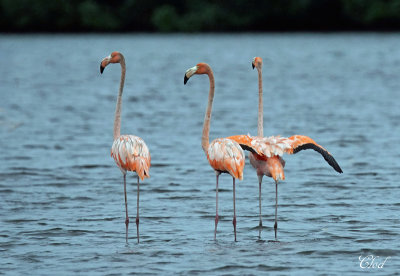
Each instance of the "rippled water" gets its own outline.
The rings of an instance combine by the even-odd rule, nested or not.
[[[134,274],[301,274],[305,273],[338,275],[362,273],[367,270],[386,275],[400,273],[399,161],[400,81],[400,34],[351,34],[146,35],[0,35],[1,76],[0,127],[0,225],[0,274]],[[304,134],[313,138],[333,154],[345,173],[339,176],[315,151],[305,151],[293,156],[286,156],[286,180],[279,185],[278,233],[279,243],[267,242],[273,238],[274,200],[274,184],[270,178],[263,178],[263,213],[264,227],[261,240],[258,239],[258,187],[256,174],[247,161],[243,181],[237,183],[236,204],[238,219],[238,242],[233,242],[232,211],[232,180],[227,174],[220,177],[220,220],[216,243],[213,239],[215,207],[215,175],[209,166],[199,143],[209,84],[206,76],[195,76],[185,87],[182,80],[185,70],[202,61],[212,66],[217,80],[210,139],[245,133],[257,134],[257,73],[251,69],[251,60],[255,55],[264,58],[264,135],[280,135]],[[137,245],[134,221],[136,210],[136,176],[128,174],[128,201],[131,220],[129,246],[125,245],[123,178],[110,156],[114,111],[120,73],[119,65],[108,66],[102,76],[98,68],[101,59],[116,49],[126,54],[127,72],[123,102],[122,133],[138,135],[146,141],[152,156],[151,178],[141,184],[140,210],[141,218],[141,243]],[[359,256],[374,255],[380,263],[389,256],[383,268],[360,268]]]

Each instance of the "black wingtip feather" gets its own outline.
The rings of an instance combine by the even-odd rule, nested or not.
[[[331,167],[336,171],[339,173],[343,173],[343,172],[341,168],[332,155],[322,148],[317,146],[317,145],[310,143],[306,143],[308,144],[304,144],[294,149],[293,152],[294,154],[302,150],[311,149],[312,149],[320,153]]]

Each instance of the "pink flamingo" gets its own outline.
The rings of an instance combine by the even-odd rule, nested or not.
[[[259,100],[258,119],[258,130],[257,137],[251,137],[242,135],[227,137],[236,141],[240,144],[248,143],[261,145],[261,149],[258,147],[256,152],[250,152],[249,157],[251,165],[255,168],[258,177],[259,183],[259,238],[261,235],[262,224],[261,205],[261,186],[263,175],[274,178],[276,190],[274,233],[275,231],[275,241],[277,238],[277,217],[278,195],[278,181],[285,179],[284,172],[285,161],[280,157],[285,153],[290,154],[294,154],[302,150],[312,149],[320,153],[328,163],[337,172],[342,173],[342,170],[332,155],[322,147],[309,137],[301,135],[295,135],[288,138],[280,137],[279,136],[263,137],[263,106],[262,75],[262,59],[259,57],[255,57],[252,62],[253,70],[256,66],[258,72]],[[261,151],[262,155],[257,153]]]
[[[202,140],[202,147],[211,166],[215,171],[216,175],[216,212],[215,221],[214,240],[216,236],[218,221],[218,181],[220,173],[229,173],[233,179],[233,212],[234,210],[233,223],[235,240],[236,242],[236,219],[235,196],[235,179],[243,180],[243,171],[245,163],[245,158],[242,146],[248,150],[256,152],[256,146],[250,145],[251,140],[243,141],[241,146],[235,140],[224,138],[218,138],[209,143],[209,135],[212,105],[215,91],[214,76],[211,67],[205,63],[200,63],[195,66],[187,70],[184,77],[184,84],[186,84],[190,77],[196,74],[207,74],[210,82],[210,86],[208,100],[208,105],[206,111],[203,127]]]
[[[126,183],[126,171],[133,171],[137,173],[137,214],[136,218],[137,234],[137,240],[139,244],[139,177],[143,182],[144,178],[150,178],[149,172],[151,157],[147,146],[141,138],[133,135],[120,135],[122,96],[124,85],[126,69],[124,56],[120,52],[115,51],[101,61],[100,68],[100,72],[103,73],[105,67],[111,63],[120,63],[121,67],[121,77],[118,97],[116,107],[114,123],[114,141],[111,150],[111,155],[120,169],[123,175],[126,218],[125,222],[126,226],[126,243],[128,243],[128,228],[129,222],[127,202]]]

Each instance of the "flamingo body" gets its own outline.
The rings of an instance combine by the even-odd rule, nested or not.
[[[207,154],[207,158],[212,168],[216,171],[229,173],[232,177],[237,178],[242,181],[243,177],[243,171],[245,163],[245,158],[243,150],[238,143],[230,139],[224,138],[218,138],[211,142],[208,148]]]
[[[285,178],[284,170],[285,162],[280,156],[275,156],[267,158],[264,158],[259,155],[251,153],[249,155],[249,159],[251,164],[256,170],[257,175],[264,175],[270,177],[271,177],[275,180],[284,180]]]
[[[124,174],[127,171],[132,171],[136,172],[140,179],[143,180],[150,177],[149,170],[150,166],[151,158],[148,147],[145,143],[142,138],[132,135],[122,135],[114,140],[111,150],[111,155],[114,159],[117,165],[121,170]]]

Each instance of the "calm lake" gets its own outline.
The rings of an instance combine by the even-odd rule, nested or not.
[[[367,271],[382,275],[399,275],[400,267],[400,95],[400,33],[355,33],[321,34],[290,34],[123,35],[100,34],[60,35],[0,35],[0,150],[0,275],[120,275],[125,274],[194,275],[323,274],[328,275],[361,274]],[[183,78],[186,70],[200,62],[208,62],[215,73],[216,87],[211,124],[210,139],[239,134],[257,135],[257,109],[258,97],[257,72],[250,67],[254,56],[263,57],[264,105],[264,135],[308,135],[334,155],[344,172],[338,175],[315,151],[309,150],[286,156],[285,181],[279,184],[278,231],[279,243],[268,242],[273,239],[275,188],[273,180],[265,177],[263,181],[263,233],[258,239],[258,179],[247,158],[243,181],[236,181],[237,236],[238,242],[234,242],[233,227],[232,178],[224,173],[220,178],[218,235],[214,242],[215,190],[215,175],[201,148],[201,135],[209,85],[207,76],[194,76],[184,87]],[[115,105],[119,85],[120,65],[109,65],[100,76],[99,62],[116,49],[125,55],[127,70],[122,109],[122,134],[133,134],[142,137],[150,149],[152,160],[151,177],[140,184],[141,244],[136,243],[136,174],[127,174],[128,207],[130,215],[129,244],[125,243],[125,213],[122,175],[110,155]]]

